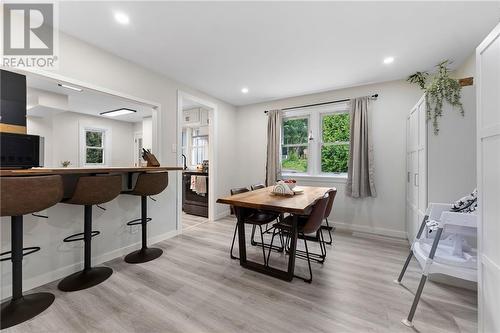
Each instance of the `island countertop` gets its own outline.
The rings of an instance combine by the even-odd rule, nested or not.
[[[106,167],[90,168],[86,167],[74,168],[42,168],[20,169],[4,169],[0,170],[0,177],[26,176],[49,175],[64,175],[93,174],[116,173],[129,173],[159,171],[182,171],[183,167],[171,166],[158,167]]]

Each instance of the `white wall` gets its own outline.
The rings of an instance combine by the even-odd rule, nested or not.
[[[158,135],[160,151],[156,153],[162,165],[180,165],[179,153],[173,152],[172,147],[176,140],[177,91],[180,89],[192,95],[209,100],[218,106],[219,131],[216,133],[219,144],[218,157],[218,170],[221,178],[216,184],[216,192],[218,197],[229,192],[237,171],[234,166],[235,138],[235,108],[231,105],[211,97],[198,91],[71,37],[61,33],[60,38],[60,69],[55,73],[72,79],[158,103],[162,107],[159,115],[160,129]],[[44,212],[50,217],[47,221],[29,216],[25,218],[24,246],[41,246],[43,250],[24,259],[24,287],[28,289],[64,276],[80,269],[83,256],[81,244],[67,244],[62,242],[63,238],[73,233],[82,231],[83,223],[83,208],[71,205],[59,204]],[[106,205],[107,211],[95,210],[93,217],[96,230],[101,230],[101,234],[93,239],[93,250],[94,262],[98,263],[118,256],[137,248],[140,238],[140,233],[132,233],[125,226],[126,221],[140,216],[139,199],[129,196],[121,196]],[[176,188],[178,172],[170,172],[170,186],[160,195],[156,196],[157,202],[149,202],[149,214],[154,220],[147,225],[150,238],[157,241],[176,234],[176,194],[180,189]],[[11,263],[7,261],[1,263],[1,299],[10,296],[11,276]],[[1,251],[10,250],[10,225],[7,218],[2,218],[1,229]],[[228,207],[217,205],[216,216],[225,213]]]
[[[133,123],[126,122],[83,114],[69,111],[53,114],[42,118],[38,117],[27,117],[27,130],[28,134],[40,135],[45,137],[45,167],[61,167],[61,161],[71,161],[70,166],[74,167],[83,166],[79,160],[80,144],[80,126],[86,127],[101,128],[109,129],[110,148],[109,157],[111,161],[106,165],[116,167],[133,165]]]
[[[143,147],[145,149],[151,149],[151,151],[153,146],[152,143],[152,138],[153,134],[152,127],[152,117],[144,117],[142,123],[142,127]]]
[[[238,154],[238,186],[246,186],[264,181],[265,177],[266,138],[267,118],[263,110],[276,109],[375,94],[379,94],[378,100],[373,102],[371,110],[372,120],[375,173],[375,182],[378,196],[374,198],[354,199],[345,196],[345,180],[341,179],[298,181],[300,185],[335,186],[338,191],[331,218],[340,227],[358,231],[370,232],[397,237],[405,237],[405,119],[408,112],[422,94],[420,90],[404,81],[394,81],[284,99],[272,102],[239,107],[237,112]]]

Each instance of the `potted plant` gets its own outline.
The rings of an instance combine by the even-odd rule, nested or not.
[[[425,92],[427,118],[432,119],[434,132],[437,136],[439,132],[438,118],[442,116],[442,110],[444,102],[448,102],[453,107],[458,109],[463,117],[464,111],[461,101],[461,86],[458,81],[449,76],[450,71],[448,66],[452,63],[448,60],[440,62],[437,66],[437,70],[435,74],[431,76],[428,72],[417,72],[411,75],[407,79],[408,82],[416,84]]]

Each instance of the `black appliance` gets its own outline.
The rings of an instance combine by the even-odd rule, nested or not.
[[[23,75],[8,71],[0,70],[0,123],[17,126],[26,127],[26,110],[27,98],[26,77]]]
[[[0,134],[0,167],[12,169],[15,168],[27,168],[43,166],[44,147],[43,142],[43,137],[32,135],[2,132]]]
[[[204,195],[198,194],[195,191],[191,190],[191,176],[207,176],[207,190],[208,188],[208,173],[193,171],[183,171],[183,195],[182,208],[184,212],[188,214],[200,216],[208,218],[208,193]]]

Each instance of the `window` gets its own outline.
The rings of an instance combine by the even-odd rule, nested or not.
[[[308,137],[309,129],[308,128],[309,118],[287,118],[289,119],[284,119],[282,127],[282,142],[281,155],[282,171],[307,173],[308,169],[308,159],[307,155],[308,151]]]
[[[347,103],[339,103],[315,108],[305,108],[284,113],[282,122],[281,155],[282,175],[289,175],[322,176],[346,175],[348,167],[350,132],[350,119]]]
[[[321,172],[332,173],[347,173],[349,153],[350,125],[349,113],[343,112],[344,113],[323,114],[321,118],[321,135],[322,139],[321,150]]]
[[[99,128],[80,126],[80,165],[83,166],[89,165],[94,166],[105,166],[109,163],[111,150],[110,148],[111,130],[106,128]]]
[[[85,164],[104,164],[104,138],[105,132],[102,130],[85,130]]]
[[[208,135],[200,135],[200,129],[192,129],[192,154],[191,159],[192,165],[202,164],[203,160],[208,160]]]

